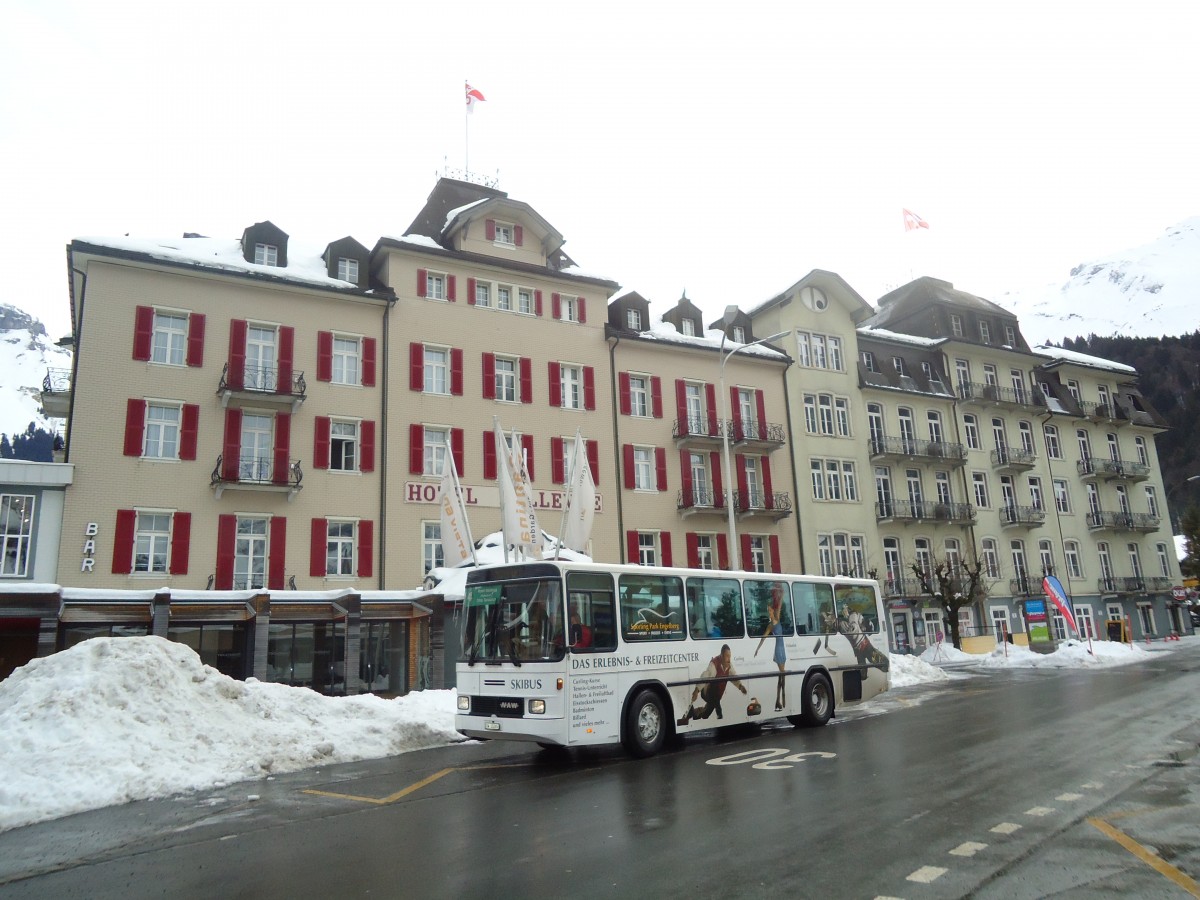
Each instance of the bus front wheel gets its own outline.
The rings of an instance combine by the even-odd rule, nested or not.
[[[663,705],[657,694],[650,690],[642,690],[627,707],[626,716],[624,742],[627,750],[631,755],[641,758],[652,756],[660,750],[665,740],[668,729]]]
[[[789,721],[795,726],[824,726],[832,716],[833,706],[833,689],[828,677],[821,673],[814,673],[806,682],[803,693],[802,713],[798,716],[789,716]]]

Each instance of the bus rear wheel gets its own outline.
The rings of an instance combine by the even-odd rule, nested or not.
[[[650,690],[641,690],[627,707],[624,734],[624,743],[627,750],[631,755],[641,758],[652,756],[660,750],[665,740],[668,729],[663,705],[657,694]]]
[[[802,695],[802,713],[798,716],[788,716],[789,721],[796,726],[824,726],[832,716],[833,706],[833,689],[828,677],[821,673],[813,673],[806,682]]]

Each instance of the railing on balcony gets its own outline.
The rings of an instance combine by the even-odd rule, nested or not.
[[[733,420],[727,420],[724,424],[731,441],[734,445],[781,446],[786,442],[786,430],[783,424],[764,422],[753,419],[748,419],[740,422]]]
[[[689,489],[680,490],[677,496],[677,509],[683,511],[685,515],[689,513],[712,512],[725,513],[725,500],[723,491],[719,494],[708,488],[693,487]]]
[[[1018,447],[1004,445],[994,450],[990,454],[992,466],[1002,470],[1024,470],[1033,467],[1036,461],[1036,455],[1033,451]]]
[[[1001,524],[1007,526],[1039,526],[1043,524],[1046,518],[1046,512],[1043,508],[1031,506],[1007,505],[999,509]]]
[[[871,458],[888,457],[946,462],[953,464],[965,464],[966,456],[965,446],[960,443],[951,443],[939,441],[918,440],[899,437],[872,437],[869,442]]]
[[[1039,391],[971,382],[958,382],[958,395],[960,399],[985,404],[997,404],[1021,407],[1046,408],[1046,397]]]
[[[1124,576],[1102,575],[1098,580],[1097,584],[1099,592],[1114,593],[1138,593],[1146,590],[1145,579],[1140,576]]]
[[[1009,591],[1012,596],[1023,596],[1027,597],[1042,593],[1042,583],[1040,580],[1028,575],[1023,574],[1009,580]]]
[[[1123,424],[1127,422],[1128,418],[1120,408],[1114,403],[1104,403],[1088,401],[1080,401],[1079,405],[1084,415],[1091,420],[1098,423],[1103,422],[1109,422]]]
[[[678,442],[690,441],[701,442],[721,442],[723,439],[720,421],[700,416],[698,417],[686,417],[675,421],[673,425],[673,439]]]
[[[892,520],[904,522],[930,522],[969,523],[975,519],[975,508],[969,503],[947,503],[936,501],[920,501],[895,500],[876,502],[876,515],[879,520]]]
[[[1161,521],[1159,517],[1148,513],[1117,512],[1099,510],[1088,513],[1086,518],[1089,529],[1098,530],[1132,531],[1137,532],[1151,532],[1157,530]]]
[[[923,589],[920,580],[914,577],[893,577],[888,575],[880,582],[883,595],[889,598],[901,597],[908,598],[917,598],[927,595]]]
[[[1138,482],[1148,479],[1150,475],[1150,466],[1147,464],[1125,460],[1096,457],[1085,457],[1077,461],[1077,470],[1080,475],[1086,477],[1099,477],[1107,479],[1121,479]]]
[[[759,490],[734,491],[732,500],[735,510],[742,516],[762,515],[777,518],[783,518],[791,514],[792,508],[790,493],[779,491],[774,491],[769,493]]]
[[[216,392],[221,396],[223,405],[227,405],[230,397],[234,395],[252,395],[257,403],[272,397],[296,407],[306,398],[306,382],[303,371],[293,372],[290,378],[280,380],[277,366],[263,367],[245,366],[240,380],[230,372],[230,363],[224,365]]]
[[[219,456],[210,478],[210,486],[216,489],[218,499],[224,490],[231,489],[287,492],[290,500],[301,487],[303,472],[298,459],[290,460],[283,466],[277,465],[274,455],[258,456],[244,454],[235,459],[226,460],[223,455]]]
[[[43,413],[48,417],[58,418],[66,416],[69,412],[70,396],[72,384],[71,379],[71,370],[66,369],[50,368],[47,372],[43,380],[42,390],[40,399]]]

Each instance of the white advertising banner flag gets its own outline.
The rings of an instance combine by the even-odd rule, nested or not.
[[[575,551],[585,552],[593,526],[596,497],[596,486],[586,457],[585,442],[577,430],[571,461],[568,494],[560,538],[562,544]]]

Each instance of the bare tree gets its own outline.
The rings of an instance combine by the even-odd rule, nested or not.
[[[974,602],[983,592],[981,585],[984,572],[983,566],[977,557],[973,564],[963,562],[953,566],[948,559],[936,563],[928,573],[915,563],[910,566],[919,581],[923,594],[928,594],[943,612],[949,629],[952,645],[957,649],[961,649],[961,637],[959,627],[959,611]]]

